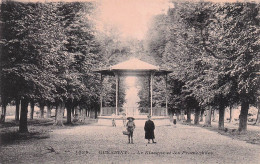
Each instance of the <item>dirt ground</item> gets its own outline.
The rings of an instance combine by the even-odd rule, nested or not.
[[[148,144],[144,137],[144,128],[140,126],[135,129],[134,136],[134,144],[128,144],[127,137],[122,134],[124,127],[101,126],[95,123],[87,125],[75,126],[63,128],[58,128],[50,130],[51,128],[43,129],[45,135],[38,135],[37,126],[29,126],[31,132],[36,132],[31,137],[7,143],[0,143],[0,163],[89,163],[259,163],[260,145],[249,143],[245,141],[241,141],[205,128],[178,124],[177,127],[169,126],[164,126],[156,127],[155,134],[157,144]],[[48,126],[48,121],[45,125]],[[19,137],[24,137],[20,135]]]

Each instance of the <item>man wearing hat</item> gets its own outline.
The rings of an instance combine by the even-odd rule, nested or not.
[[[127,119],[129,120],[126,125],[127,129],[128,133],[129,131],[128,138],[130,144],[130,138],[131,140],[132,145],[133,143],[133,132],[135,128],[134,118],[132,117],[128,117]]]
[[[145,139],[148,139],[148,144],[149,144],[151,139],[152,139],[152,143],[156,143],[154,140],[155,136],[154,135],[154,131],[155,127],[154,123],[151,119],[151,116],[150,115],[146,116],[148,117],[148,119],[145,123],[144,129],[145,131]]]

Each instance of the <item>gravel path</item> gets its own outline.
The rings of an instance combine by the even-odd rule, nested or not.
[[[148,144],[144,137],[143,127],[137,127],[134,133],[134,144],[127,144],[127,136],[122,135],[123,127],[115,127],[99,126],[94,124],[92,125],[75,127],[70,129],[63,129],[55,130],[50,134],[50,138],[30,141],[26,141],[5,146],[1,146],[0,155],[0,163],[163,163],[250,163],[259,163],[260,146],[247,143],[243,141],[234,140],[230,138],[209,130],[198,127],[193,127],[185,125],[177,125],[177,127],[169,126],[165,126],[157,127],[155,133],[157,144]],[[48,150],[52,147],[55,151]]]

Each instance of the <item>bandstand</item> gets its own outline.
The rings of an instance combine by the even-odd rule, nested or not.
[[[173,71],[160,68],[160,67],[145,62],[135,58],[123,62],[107,68],[94,71],[101,74],[101,83],[100,106],[100,112],[98,118],[98,123],[108,125],[112,124],[111,123],[112,114],[114,113],[117,121],[120,125],[122,118],[122,114],[119,109],[120,109],[119,104],[118,106],[119,100],[119,76],[149,76],[149,92],[150,105],[148,113],[144,113],[136,115],[132,114],[130,116],[127,108],[124,112],[129,116],[134,117],[137,124],[144,124],[145,120],[147,119],[147,115],[150,114],[155,123],[164,124],[169,124],[168,108],[168,104],[167,83],[167,75]],[[116,85],[116,98],[115,107],[103,107],[103,82],[104,76],[111,76],[115,77]],[[165,99],[165,107],[153,107],[153,86],[155,76],[163,76],[165,81],[165,92],[166,90]]]

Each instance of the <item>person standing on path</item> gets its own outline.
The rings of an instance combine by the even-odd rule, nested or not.
[[[145,123],[144,129],[145,131],[145,139],[148,139],[148,145],[150,142],[151,139],[152,141],[152,143],[157,143],[153,140],[155,139],[154,133],[155,127],[154,123],[151,119],[151,116],[150,115],[146,116],[148,117],[148,119]]]
[[[128,133],[129,131],[128,138],[129,143],[130,143],[130,139],[132,144],[133,144],[133,132],[135,128],[134,118],[132,117],[128,117],[127,119],[129,120],[126,125],[127,129]]]
[[[176,128],[177,119],[176,114],[174,114],[173,117],[173,123]]]
[[[112,112],[112,126],[115,127],[116,127],[115,116],[114,112],[113,114]]]

